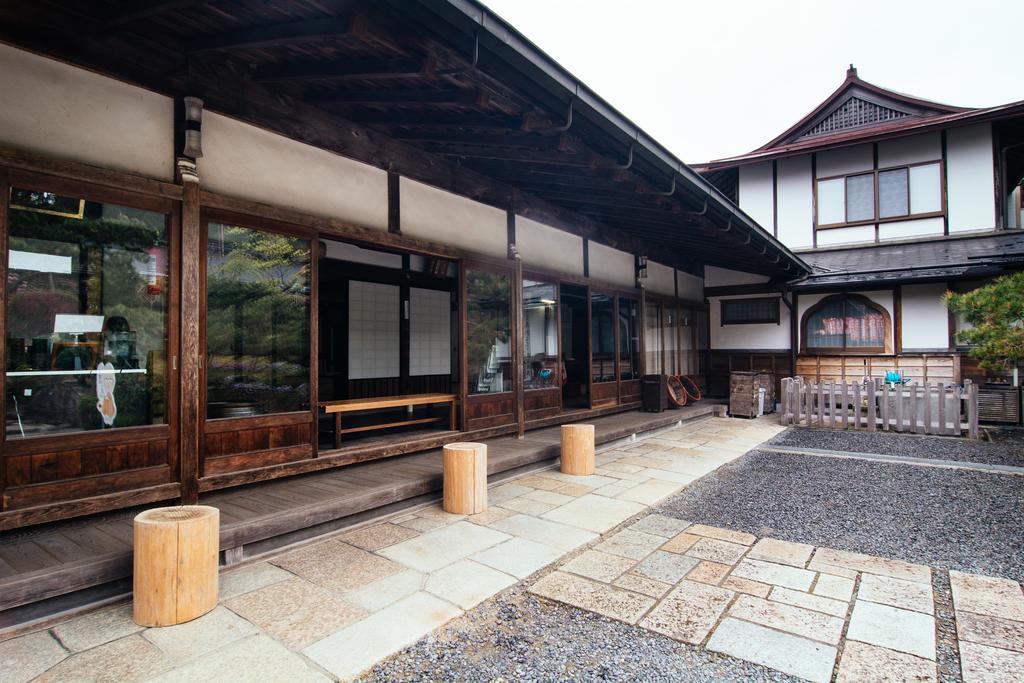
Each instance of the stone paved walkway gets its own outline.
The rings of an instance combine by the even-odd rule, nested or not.
[[[533,584],[530,592],[680,640],[816,682],[936,681],[936,625],[931,568],[919,564],[768,538],[651,514],[571,558]],[[1019,584],[1011,580],[950,571],[961,670],[965,681],[1020,681],[1024,675],[1024,595]]]
[[[213,612],[191,622],[173,627],[144,629],[132,624],[130,604],[120,604],[67,620],[43,630],[0,642],[0,683],[39,681],[317,681],[350,679],[486,599],[582,547],[724,463],[729,462],[781,430],[771,417],[760,420],[705,419],[599,452],[597,473],[578,478],[547,469],[489,489],[490,510],[470,517],[446,514],[436,504],[222,573],[220,604]],[[636,547],[620,549],[620,564],[631,554],[649,554],[641,536]],[[675,572],[670,563],[650,570],[667,581]]]

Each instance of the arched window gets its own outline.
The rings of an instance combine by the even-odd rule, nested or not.
[[[863,296],[851,294],[843,294],[827,297],[806,312],[802,322],[802,344],[804,352],[829,351],[886,352],[890,347],[890,319],[886,310]]]

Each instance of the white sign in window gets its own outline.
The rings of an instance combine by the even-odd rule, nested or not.
[[[938,212],[942,209],[941,192],[940,164],[932,164],[910,167],[909,172],[910,194],[910,210],[911,214]]]
[[[817,197],[818,209],[818,225],[826,225],[845,222],[845,183],[843,177],[830,180],[819,181]]]

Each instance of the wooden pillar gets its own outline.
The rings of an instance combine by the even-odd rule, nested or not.
[[[561,426],[561,455],[560,468],[562,473],[582,476],[595,474],[595,430],[593,424],[570,424]]]
[[[198,502],[198,489],[201,421],[200,407],[202,358],[204,351],[200,346],[201,321],[200,312],[202,242],[200,212],[200,186],[194,163],[182,158],[178,163],[178,175],[182,188],[181,244],[182,254],[181,325],[180,402],[180,471],[182,504],[193,505]]]
[[[525,341],[523,299],[523,279],[522,260],[517,250],[514,254],[514,270],[512,303],[514,307],[513,379],[515,402],[515,411],[518,428],[517,437],[523,439],[525,432],[525,380],[524,365]]]
[[[6,169],[0,167],[0,275],[6,280],[8,269],[8,228],[7,217],[10,193],[8,176]],[[3,445],[6,438],[5,429],[0,434],[0,512],[6,507],[4,493],[6,477],[6,466],[2,453],[4,452]],[[5,320],[7,308],[6,303],[6,286],[0,288],[0,320]],[[0,358],[6,362],[6,333],[0,332]],[[6,373],[0,371],[0,396],[6,397],[5,380]]]
[[[487,510],[487,444],[465,442],[448,444],[443,447],[443,509],[447,512],[455,514],[477,514]]]
[[[189,621],[209,612],[218,604],[219,509],[207,506],[184,506],[151,509],[136,515],[133,526],[133,619],[139,625],[153,627],[174,625]]]

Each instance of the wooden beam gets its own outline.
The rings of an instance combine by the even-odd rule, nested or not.
[[[400,175],[389,171],[387,175],[388,182],[387,186],[388,192],[388,233],[401,233],[400,209],[401,205],[400,198]]]
[[[412,130],[432,131],[445,130],[456,130],[493,131],[497,133],[504,133],[518,130],[522,118],[489,112],[462,112],[454,114],[446,111],[421,111],[362,109],[354,107],[346,112],[346,118],[367,125],[371,125],[382,132],[395,136],[401,131]]]
[[[400,131],[394,132],[394,137],[407,142],[440,145],[482,147],[517,148],[541,150],[559,150],[569,152],[574,148],[573,141],[564,136],[556,137],[516,134],[505,131],[498,134],[483,134],[470,132],[442,131]]]
[[[321,39],[360,34],[364,33],[364,20],[356,15],[351,17],[332,17],[233,30],[204,35],[189,43],[186,48],[187,54],[244,49],[275,47]]]
[[[166,0],[159,2],[141,3],[133,6],[131,10],[111,15],[104,21],[111,26],[118,26],[155,17],[172,12],[183,10],[199,4],[205,4],[209,0]]]
[[[336,104],[370,106],[393,105],[413,105],[457,104],[473,106],[486,106],[486,98],[475,90],[447,89],[443,90],[425,89],[394,89],[390,90],[378,89],[359,90],[321,91],[307,94],[304,99],[312,104]]]
[[[324,62],[324,61],[267,65],[257,68],[250,79],[257,82],[290,82],[316,80],[331,80],[335,82],[358,79],[371,79],[378,80],[387,79],[408,78],[429,75],[433,67],[433,60],[415,59],[383,59],[351,58],[338,61]]]
[[[198,502],[198,489],[201,427],[203,417],[200,413],[200,394],[205,392],[205,387],[200,386],[201,376],[200,363],[204,351],[200,346],[200,298],[202,290],[200,279],[200,260],[205,252],[202,248],[200,212],[200,188],[198,182],[182,181],[181,230],[182,255],[181,342],[179,413],[180,428],[180,476],[182,504],[190,505]]]

